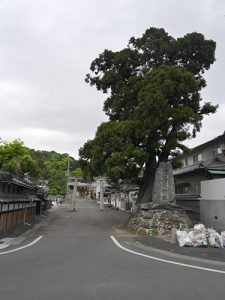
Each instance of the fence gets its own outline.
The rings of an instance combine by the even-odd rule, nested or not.
[[[2,235],[8,232],[12,229],[22,224],[28,220],[35,217],[37,209],[37,202],[35,202],[31,200],[9,200],[11,201],[4,200],[0,202],[0,235]]]

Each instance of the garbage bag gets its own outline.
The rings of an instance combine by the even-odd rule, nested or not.
[[[192,246],[197,247],[206,247],[208,245],[206,237],[206,230],[204,225],[202,224],[196,224],[193,228],[193,229],[188,232],[188,236]]]
[[[215,234],[216,247],[219,248],[223,248],[223,241],[219,233],[217,231]]]
[[[223,247],[223,241],[221,237],[217,231],[216,233],[216,230],[209,228],[208,231],[208,238],[209,246],[212,247],[219,248]]]
[[[201,233],[194,233],[194,237],[193,244],[194,242],[194,247],[206,247],[208,244],[206,238],[206,236],[204,232],[199,232]]]
[[[210,247],[216,247],[216,243],[215,236],[214,236],[216,232],[214,229],[210,228],[206,229],[206,236],[207,242]]]
[[[192,238],[194,246],[195,247],[204,247],[208,246],[206,234],[206,230],[204,225],[202,224],[198,224],[194,226],[192,234]]]
[[[181,247],[188,246],[193,246],[192,240],[190,238],[187,232],[185,231],[177,230],[176,233],[177,238],[179,246]]]
[[[192,242],[193,245],[194,239],[194,231],[192,230],[188,232],[188,235]]]
[[[195,225],[194,226],[194,231],[203,232],[205,232],[205,228],[206,229],[204,225],[205,224],[197,224]]]
[[[209,235],[208,242],[209,240],[209,245],[210,247],[214,247],[217,248],[217,246],[216,239],[214,235]]]
[[[225,247],[225,231],[222,231],[221,234],[221,238],[223,243],[223,247]]]

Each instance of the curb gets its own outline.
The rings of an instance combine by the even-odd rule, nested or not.
[[[138,248],[138,249],[146,251],[150,253],[159,254],[163,256],[165,256],[176,259],[182,259],[195,262],[201,263],[214,265],[219,266],[224,266],[225,268],[225,262],[216,260],[199,258],[194,256],[190,256],[176,253],[172,253],[168,251],[159,249],[158,248],[154,248],[150,246],[146,246],[137,241],[133,242],[134,241],[123,241],[126,245],[131,247]]]
[[[52,212],[51,211],[47,211],[51,214],[42,215],[36,218],[36,223],[29,225],[31,227],[26,229],[25,226],[29,226],[26,224],[24,224],[4,236],[0,239],[0,251],[7,248],[11,246],[16,246],[22,243],[29,238],[31,238],[39,228],[45,225],[50,221],[53,216]],[[9,237],[14,234],[13,233],[16,235],[16,231],[22,231],[22,233],[18,233],[18,236],[14,237]],[[43,218],[43,220],[38,220],[38,218]]]

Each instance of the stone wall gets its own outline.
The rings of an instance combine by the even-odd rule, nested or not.
[[[192,227],[192,223],[184,210],[174,209],[168,210],[170,209],[147,209],[145,204],[144,209],[140,208],[133,216],[130,221],[128,225],[128,229],[135,233],[139,234],[143,234],[147,235],[151,229],[153,235],[161,236],[170,234],[172,228],[188,228]]]

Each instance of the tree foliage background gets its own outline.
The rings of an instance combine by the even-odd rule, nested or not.
[[[132,37],[129,41],[127,47],[119,51],[104,50],[90,65],[91,74],[86,75],[86,82],[106,94],[106,98],[103,109],[110,120],[101,124],[97,129],[95,138],[86,142],[79,152],[82,169],[86,176],[106,175],[116,182],[120,179],[128,179],[139,180],[141,187],[139,195],[139,201],[151,201],[151,194],[157,162],[166,161],[186,149],[183,143],[186,139],[195,137],[202,125],[202,120],[205,115],[216,112],[217,107],[210,102],[202,103],[200,92],[207,85],[203,75],[215,61],[215,51],[216,45],[214,41],[205,39],[201,33],[189,33],[180,38],[171,37],[164,29],[150,28],[139,38]]]
[[[25,147],[23,142],[19,139],[8,143],[9,142],[0,141],[0,169],[7,171],[21,178],[27,177],[33,182],[40,185],[46,185],[49,189],[49,193],[55,195],[62,195],[66,193],[66,175],[68,167],[68,161],[70,166],[70,172],[81,172],[79,166],[79,162],[74,159],[67,154],[60,154],[54,151],[43,151],[31,149]]]

